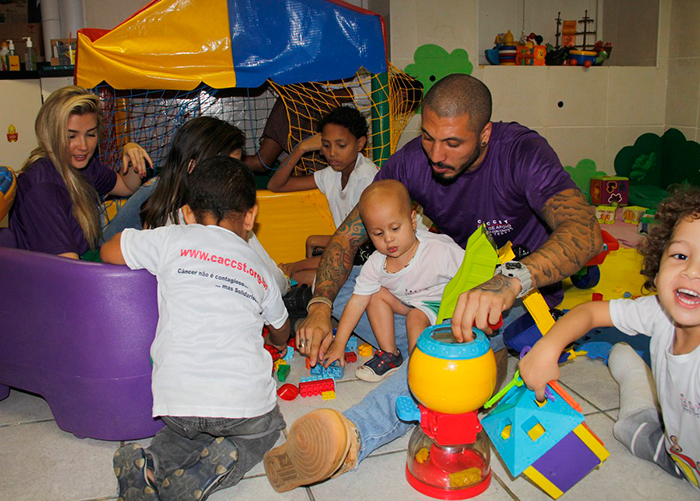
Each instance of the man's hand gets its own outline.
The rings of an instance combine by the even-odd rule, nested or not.
[[[296,342],[297,348],[302,355],[309,357],[311,366],[315,366],[319,359],[321,358],[332,341],[332,328],[330,316],[330,309],[326,304],[320,303],[316,303],[309,306],[308,315],[297,331],[296,336]]]
[[[473,339],[472,327],[475,326],[487,334],[493,333],[490,325],[497,325],[502,314],[512,306],[521,289],[519,280],[500,275],[496,275],[486,282],[460,295],[455,308],[452,319],[452,330],[454,338],[459,342],[467,342]]]

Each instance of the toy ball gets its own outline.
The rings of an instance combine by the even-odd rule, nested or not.
[[[485,334],[474,327],[475,340],[459,344],[452,335],[451,325],[447,323],[428,328],[419,337],[416,348],[409,361],[408,381],[410,388],[417,400],[427,408],[441,413],[456,414],[471,412],[480,408],[491,396],[495,388],[496,380],[496,366],[495,357]]]

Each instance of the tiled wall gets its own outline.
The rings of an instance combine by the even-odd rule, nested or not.
[[[621,148],[634,142],[637,137],[648,132],[662,134],[668,118],[666,83],[670,61],[664,57],[669,45],[668,41],[671,12],[671,0],[661,0],[659,43],[660,58],[657,66],[639,67],[623,67],[605,66],[586,69],[579,67],[520,67],[476,66],[472,74],[486,83],[492,92],[494,101],[493,120],[517,121],[536,130],[550,142],[564,165],[575,165],[582,159],[593,159],[599,169],[612,174],[614,158]],[[396,8],[392,2],[392,60],[400,69],[412,62],[414,49],[426,43],[435,43],[450,51],[463,47],[470,55],[470,60],[475,61],[476,41],[474,36],[478,15],[475,0],[435,0],[428,2],[417,0],[402,0]],[[700,70],[700,57],[692,60],[693,78],[684,77],[682,82],[693,89],[692,124],[694,134],[699,126],[698,113]],[[683,37],[685,50],[700,56],[700,44],[692,45],[700,33],[700,10],[691,22],[679,15],[679,20],[693,25],[694,30]],[[420,117],[415,117],[402,137],[400,145],[416,136],[420,129]],[[689,4],[683,8],[688,11],[697,0],[673,0],[673,10],[678,10],[676,4]],[[679,109],[679,114],[691,115],[687,109]]]
[[[667,63],[668,67],[667,103],[665,113],[665,128],[674,127],[682,131],[687,139],[700,140],[700,43],[697,39],[700,35],[700,3],[696,0],[672,0],[670,16],[670,34]]]

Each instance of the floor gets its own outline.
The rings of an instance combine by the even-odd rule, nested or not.
[[[116,500],[117,483],[112,471],[112,455],[120,443],[77,438],[58,429],[46,403],[39,397],[15,390],[0,405],[0,500],[77,501]],[[684,482],[671,477],[655,466],[632,456],[612,435],[612,427],[618,412],[618,388],[602,361],[579,357],[562,367],[562,381],[565,388],[582,406],[588,425],[604,442],[611,455],[601,467],[591,473],[565,495],[565,499],[672,499],[676,501],[697,498],[697,492]],[[389,499],[429,499],[407,485],[404,475],[408,435],[374,452],[354,471],[317,485],[278,495],[270,486],[261,465],[256,466],[238,485],[211,495],[210,501],[243,500],[337,501],[375,498],[378,488],[391,493]],[[344,379],[337,385],[336,400],[322,401],[321,397],[298,398],[292,402],[279,401],[288,425],[311,409],[327,406],[342,411],[359,402],[374,385],[354,378],[354,363],[346,367]],[[524,478],[512,479],[495,453],[492,457],[493,481],[481,498],[497,500],[547,500],[548,496]],[[297,355],[293,360],[289,382],[298,383],[300,377],[308,374],[302,358]],[[517,361],[513,356],[508,362],[511,377]]]

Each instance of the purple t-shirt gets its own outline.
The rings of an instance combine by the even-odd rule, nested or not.
[[[389,158],[374,180],[396,179],[406,186],[412,198],[423,207],[425,215],[433,221],[441,232],[448,234],[462,247],[466,245],[468,238],[481,224],[485,224],[499,247],[510,241],[514,244],[524,244],[533,252],[545,242],[551,232],[539,216],[546,201],[561,191],[578,188],[563,168],[555,152],[539,134],[517,123],[494,122],[487,152],[482,164],[473,172],[464,172],[448,185],[434,179],[419,137],[413,140]],[[563,297],[560,284],[540,289],[550,305],[558,304]]]
[[[87,251],[89,247],[82,230],[72,213],[72,205],[68,191],[62,178],[49,159],[43,158],[34,163],[30,169],[18,175],[16,199],[10,214],[9,227],[14,233],[18,248],[52,254],[74,252],[80,255]],[[115,188],[118,176],[94,156],[85,168],[81,170],[89,184],[93,186],[100,196],[104,196]]]

